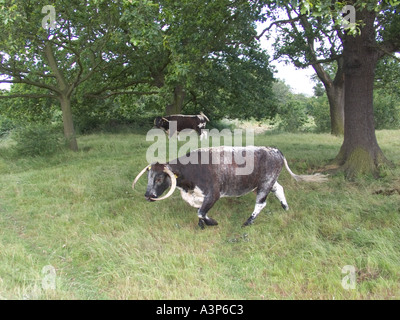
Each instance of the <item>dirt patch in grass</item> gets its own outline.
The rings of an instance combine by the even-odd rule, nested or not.
[[[399,194],[400,196],[400,188],[394,188],[392,189],[380,189],[373,192],[373,194],[381,194],[386,196],[390,196],[395,194]]]

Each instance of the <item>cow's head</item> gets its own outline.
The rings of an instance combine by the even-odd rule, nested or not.
[[[163,129],[168,130],[169,126],[169,122],[168,119],[165,118],[160,116],[157,116],[154,121],[154,126],[156,126],[158,128],[165,128]]]
[[[147,172],[148,178],[148,182],[146,191],[145,196],[148,201],[163,200],[172,195],[176,187],[176,178],[173,172],[169,169],[168,165],[156,163],[151,165],[146,166],[138,175],[135,179],[131,187],[134,188],[135,184],[144,173]],[[160,197],[170,186],[171,188],[168,193],[164,197]]]

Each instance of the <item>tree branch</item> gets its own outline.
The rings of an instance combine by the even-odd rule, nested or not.
[[[17,83],[21,83],[31,85],[39,88],[46,89],[57,93],[61,93],[60,92],[56,87],[39,82],[33,81],[26,78],[23,78],[19,76],[12,76],[15,78],[12,80],[0,80],[0,83],[12,83],[10,84]]]
[[[333,62],[338,60],[343,55],[336,55],[326,59],[317,59],[315,56],[315,60],[309,62],[309,65],[314,66],[312,65],[327,63]]]
[[[307,44],[310,50],[308,52],[312,59],[310,59],[309,63],[313,68],[317,74],[320,80],[323,82],[326,87],[332,86],[333,82],[331,77],[322,66],[322,63],[326,63],[335,61],[338,57],[332,57],[325,59],[318,59],[315,50],[314,46],[314,42],[315,38],[314,37],[306,36]],[[311,30],[312,27],[307,18],[303,16],[300,21],[301,24],[304,30]]]
[[[399,43],[395,43],[392,41],[385,41],[377,45],[377,48],[380,52],[379,56],[381,58],[386,55],[390,56],[397,60],[398,61],[400,61],[400,58],[395,55],[394,53],[400,51],[400,40]]]
[[[7,75],[14,77],[14,76],[21,77],[23,73],[30,74],[45,78],[55,78],[55,76],[50,74],[46,74],[39,72],[26,70],[18,68],[15,66],[12,67],[6,64],[1,63],[0,66],[0,71],[2,71]]]
[[[18,94],[4,95],[0,95],[0,99],[4,99],[21,98],[57,98],[57,96],[56,95],[48,94],[37,94],[31,93],[33,94]]]
[[[98,91],[85,94],[85,96],[92,97],[101,96],[101,94],[107,91],[114,92],[121,92],[117,90],[129,88],[131,86],[137,85],[140,84],[149,84],[152,82],[147,80],[143,80],[141,81],[133,81],[127,84],[116,86],[110,87],[112,86],[106,86],[99,90]]]
[[[260,40],[261,37],[275,25],[279,25],[288,23],[292,23],[298,21],[299,21],[302,16],[298,16],[298,17],[281,20],[278,20],[273,22],[258,35],[255,38],[258,40]]]
[[[12,78],[11,80],[4,79],[0,79],[0,83],[21,83],[26,84],[45,89],[55,92],[60,93],[57,87],[38,81],[29,79],[25,74],[32,74],[44,78],[55,78],[55,76],[50,74],[44,74],[40,72],[35,72],[27,70],[22,69],[16,66],[16,61],[12,60],[6,64],[0,64],[0,72]]]
[[[49,42],[45,43],[44,51],[46,59],[48,60],[49,66],[56,78],[60,88],[60,90],[57,90],[60,94],[61,92],[65,94],[69,87],[62,73],[59,69],[52,50],[51,46]]]
[[[119,95],[123,95],[127,94],[132,95],[140,95],[138,96],[149,95],[157,94],[160,92],[158,91],[112,91],[103,95],[90,94],[85,94],[85,97],[99,99],[105,99],[114,96]]]

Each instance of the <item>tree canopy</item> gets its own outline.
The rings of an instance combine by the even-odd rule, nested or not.
[[[70,140],[72,149],[77,149],[72,115],[96,114],[98,106],[110,106],[124,101],[133,105],[147,103],[146,110],[156,110],[160,113],[197,112],[201,110],[213,117],[267,117],[274,113],[271,102],[271,88],[273,73],[268,64],[269,57],[256,40],[255,22],[260,13],[260,6],[244,0],[234,1],[229,0],[205,2],[200,0],[175,2],[162,0],[156,1],[111,1],[99,0],[71,1],[55,0],[52,5],[54,11],[53,24],[44,24],[50,18],[41,11],[46,5],[45,1],[28,1],[17,0],[12,2],[5,1],[0,4],[3,14],[0,20],[0,71],[4,76],[0,81],[16,85],[9,93],[3,94],[0,98],[57,99],[61,105],[65,137]]]
[[[23,106],[21,110],[41,111],[55,108],[54,99],[61,108],[65,136],[70,142],[71,149],[77,150],[73,117],[125,115],[153,111],[160,114],[204,112],[214,119],[223,117],[256,118],[271,117],[277,111],[272,92],[273,71],[269,66],[269,55],[260,48],[259,40],[275,26],[280,30],[276,44],[275,57],[286,57],[299,67],[312,65],[324,85],[331,102],[343,108],[335,108],[344,115],[344,141],[336,160],[351,176],[355,172],[377,172],[380,165],[388,163],[378,145],[375,136],[373,98],[375,69],[390,66],[389,60],[380,67],[379,61],[385,57],[399,60],[392,54],[400,49],[400,29],[399,0],[351,0],[343,2],[324,0],[279,1],[217,0],[210,1],[128,0],[111,1],[101,0],[70,1],[54,0],[50,6],[44,1],[2,0],[0,4],[3,13],[0,18],[0,82],[13,84],[12,91],[0,93],[0,98],[31,98],[36,100]],[[257,21],[270,22],[261,34],[256,33]],[[393,80],[383,77],[375,83],[389,83]],[[341,117],[331,112],[331,118]]]

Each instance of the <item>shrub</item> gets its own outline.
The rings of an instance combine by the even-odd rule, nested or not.
[[[388,94],[386,94],[378,89],[374,94],[374,111],[375,129],[395,129],[400,128],[400,105],[395,96]]]
[[[331,128],[330,109],[328,100],[325,94],[323,96],[315,97],[311,98],[310,105],[310,112],[314,119],[316,127],[316,131],[319,132],[330,132]]]
[[[4,137],[5,136],[9,133],[10,133],[13,128],[14,130],[15,125],[14,124],[10,119],[6,118],[4,118],[0,117],[0,138]]]
[[[226,119],[216,120],[211,119],[209,123],[207,123],[207,128],[212,129],[216,129],[220,131],[224,129],[228,129],[232,131],[235,129],[235,125],[233,121],[225,118]]]
[[[19,156],[38,156],[49,155],[54,153],[59,150],[63,145],[64,140],[60,130],[53,127],[43,125],[39,125],[30,125],[16,129],[13,133],[13,139],[16,143],[14,149]]]
[[[280,106],[278,111],[281,121],[279,127],[285,131],[292,132],[299,131],[302,127],[307,121],[308,117],[307,117],[305,105],[301,102],[293,99],[291,99],[285,104]]]

